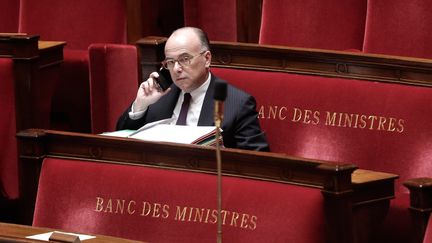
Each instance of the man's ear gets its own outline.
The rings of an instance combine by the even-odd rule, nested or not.
[[[205,67],[208,68],[210,67],[212,56],[210,51],[206,51],[206,54],[205,52],[204,56],[206,60],[206,62]]]

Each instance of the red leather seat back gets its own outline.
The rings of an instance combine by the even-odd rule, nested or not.
[[[400,179],[396,189],[406,191],[404,187],[400,186],[400,182],[413,177],[432,176],[432,137],[430,126],[432,122],[432,88],[336,78],[273,72],[211,68],[215,75],[224,79],[255,96],[261,125],[267,134],[271,151],[307,158],[353,163],[364,169],[370,169],[398,174]]]
[[[60,41],[66,41],[63,63],[59,83],[56,85],[52,100],[52,129],[65,130],[80,132],[91,132],[90,109],[88,47],[91,43],[127,43],[126,0],[114,0],[110,1],[98,0],[89,1],[85,0],[41,0],[37,1],[29,0],[21,0],[19,31],[27,33],[41,35],[41,40]]]
[[[66,41],[67,43],[66,49],[75,49],[86,50],[91,43],[101,42],[114,43],[126,43],[127,39],[126,24],[126,2],[122,0],[113,0],[109,1],[99,0],[94,0],[90,1],[84,0],[40,0],[36,1],[30,0],[20,0],[20,16],[19,31],[29,34],[36,34],[41,36],[41,40]]]
[[[18,27],[19,5],[19,1],[15,0],[3,0],[1,1],[0,2],[0,33],[14,33],[18,32]]]
[[[297,47],[316,48],[338,50],[355,49],[360,50],[362,49],[367,0],[332,0],[328,1],[314,0],[292,0],[288,2],[281,0],[263,0],[262,13],[262,20],[259,41],[260,44],[267,44],[284,45]]]
[[[15,94],[13,66],[13,62],[11,58],[0,58],[0,109],[3,114],[0,120],[0,193],[7,198],[14,199],[19,197],[18,182],[18,176],[17,145],[15,136],[16,132],[15,103]]]
[[[103,234],[151,242],[215,242],[217,230],[216,218],[217,212],[217,179],[215,175],[208,174],[139,166],[110,164],[101,162],[78,161],[46,158],[43,163],[40,177],[33,226],[49,227],[91,234]],[[324,242],[323,198],[319,189],[278,183],[231,177],[223,177],[222,216],[224,242],[294,242],[307,243]]]
[[[368,0],[368,6],[365,33],[364,52],[405,56],[428,58],[432,58],[432,48],[429,47],[432,42],[432,34],[429,30],[432,23],[432,6],[430,1],[420,0],[412,0],[408,1],[402,0]]]
[[[207,33],[210,40],[215,41],[237,41],[237,26],[236,1],[228,0],[221,0],[217,1],[207,0],[183,0],[184,10],[184,18],[185,26],[193,26],[201,28]]]
[[[89,48],[90,82],[90,96],[92,133],[98,133],[115,130],[117,120],[125,109],[135,97],[138,86],[138,60],[136,47],[131,45],[109,44],[92,44]]]

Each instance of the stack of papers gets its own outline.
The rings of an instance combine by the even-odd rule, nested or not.
[[[137,130],[123,130],[101,134],[104,135],[122,137],[126,137],[149,141],[170,142],[180,143],[187,144],[195,144],[212,146],[216,145],[216,126],[186,126],[172,125],[168,124],[173,120],[171,118],[147,124],[139,129]],[[221,137],[219,143],[223,145]]]

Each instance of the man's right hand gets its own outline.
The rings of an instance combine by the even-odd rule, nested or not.
[[[168,90],[162,91],[156,81],[156,80],[159,76],[160,75],[156,72],[152,72],[149,76],[149,78],[144,82],[142,82],[138,89],[136,98],[133,104],[133,112],[137,112],[144,111],[148,108],[147,107],[156,102],[163,96],[171,90],[171,88],[166,89]]]

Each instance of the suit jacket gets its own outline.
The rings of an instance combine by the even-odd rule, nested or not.
[[[223,131],[222,135],[225,147],[264,151],[269,151],[269,147],[264,133],[261,131],[258,119],[258,114],[256,110],[256,101],[252,96],[228,84],[227,89],[227,96],[224,105],[224,115],[221,127]],[[131,110],[131,106],[122,114],[117,123],[117,130],[130,129],[137,129],[147,123],[171,117],[181,91],[174,83],[171,87],[172,90],[155,103],[150,105],[142,118],[135,120],[130,119],[128,114]],[[214,102],[213,97],[215,80],[221,80],[213,75],[206,93],[198,122],[198,126],[214,126]]]

